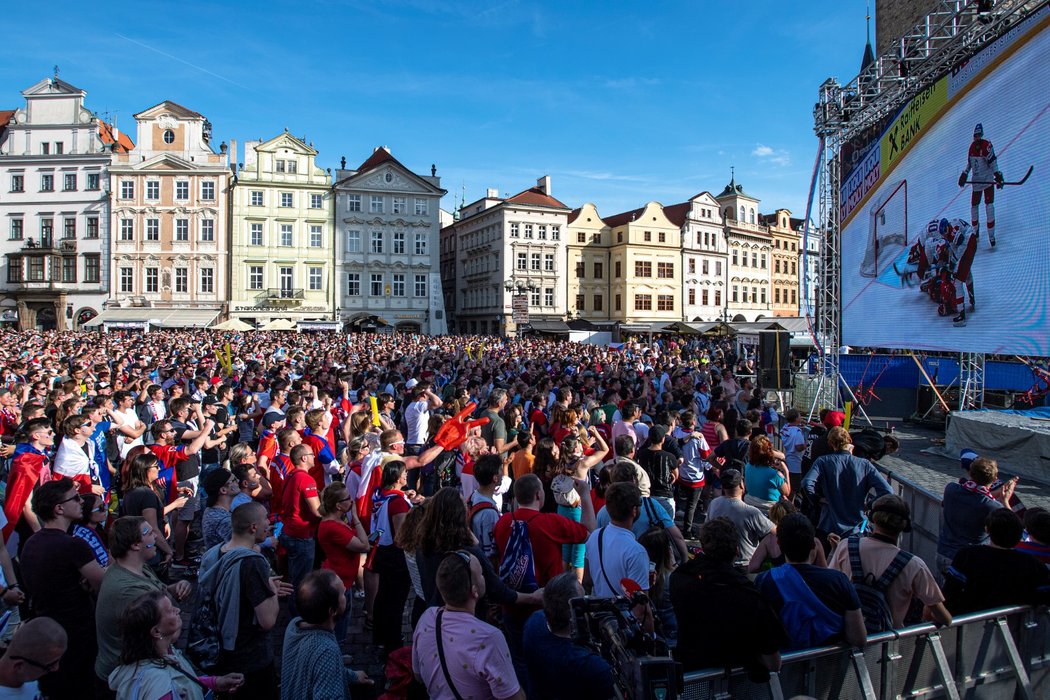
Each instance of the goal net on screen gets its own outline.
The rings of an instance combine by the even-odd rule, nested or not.
[[[907,180],[900,180],[889,185],[868,204],[869,225],[865,253],[860,269],[860,274],[865,277],[875,277],[892,264],[896,257],[908,246],[908,219]]]

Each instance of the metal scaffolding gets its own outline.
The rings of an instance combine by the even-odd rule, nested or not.
[[[980,12],[976,0],[941,0],[933,11],[893,44],[893,49],[879,56],[859,74],[843,86],[831,77],[822,84],[814,111],[814,130],[821,142],[821,168],[817,188],[818,202],[816,227],[820,237],[819,270],[820,287],[816,295],[815,333],[820,344],[822,371],[815,406],[839,406],[839,349],[841,345],[841,240],[839,200],[841,184],[840,148],[844,142],[860,135],[894,112],[938,78],[994,40],[1014,28],[1031,13],[1044,5],[1046,0],[996,0],[988,11]],[[983,404],[984,376],[984,356],[976,353],[964,353],[961,365],[963,388],[960,407],[973,408]]]

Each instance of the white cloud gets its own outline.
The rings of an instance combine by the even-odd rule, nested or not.
[[[758,143],[752,153],[753,156],[762,157],[773,155],[774,152],[772,148]]]
[[[783,167],[790,165],[791,161],[789,153],[785,150],[781,149],[776,149],[760,143],[757,143],[750,155],[772,164]]]

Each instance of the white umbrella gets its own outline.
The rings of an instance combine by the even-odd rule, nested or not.
[[[231,318],[231,319],[215,325],[211,327],[211,330],[230,331],[242,332],[247,331],[254,330],[254,327],[239,318]]]
[[[262,326],[259,330],[268,331],[285,331],[296,330],[297,326],[296,322],[290,319],[282,318],[277,318]]]

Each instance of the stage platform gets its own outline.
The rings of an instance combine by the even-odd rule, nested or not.
[[[979,454],[993,456],[997,459],[1001,470],[1046,483],[1050,481],[1050,409],[1045,407],[1023,411],[996,411],[992,410],[952,412],[945,435],[948,454],[958,454],[961,449],[972,448]]]

